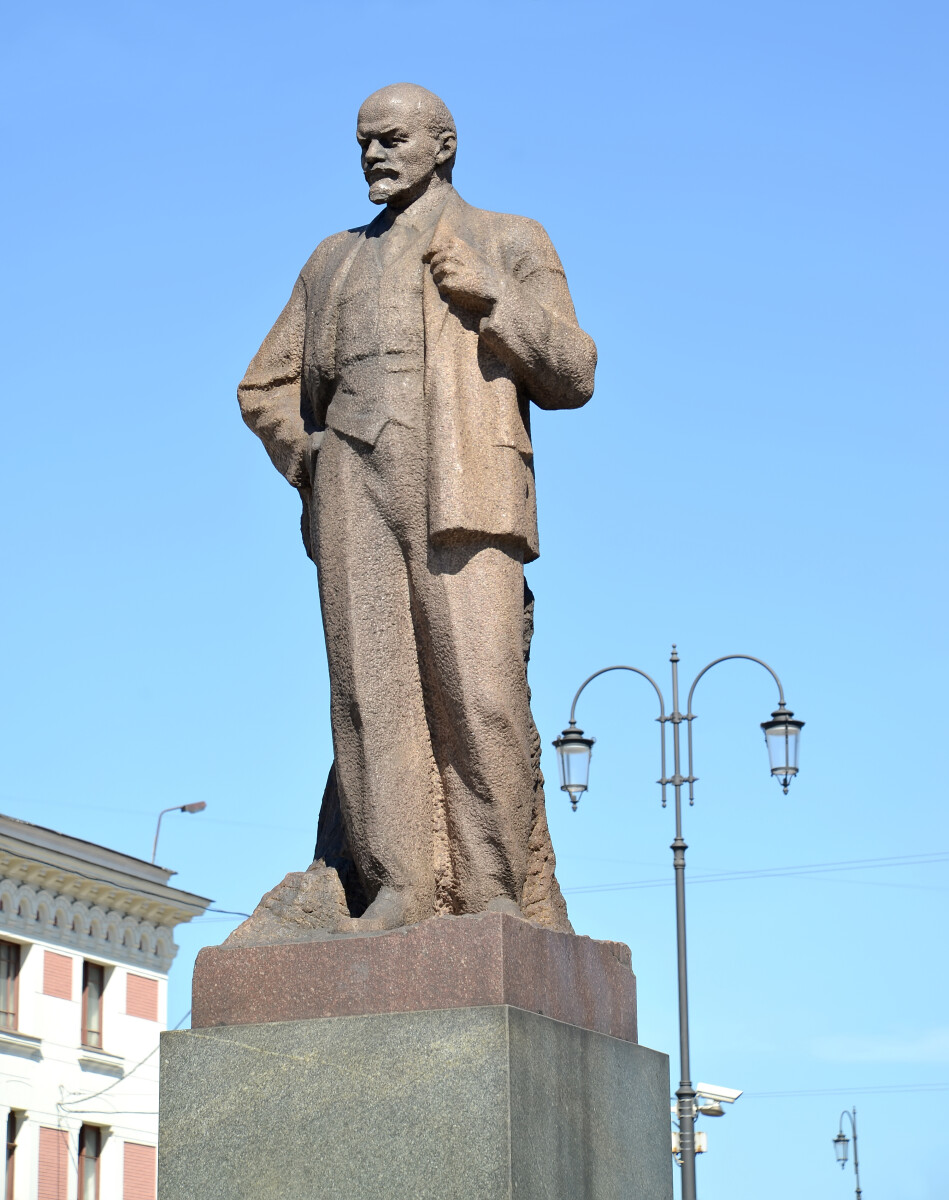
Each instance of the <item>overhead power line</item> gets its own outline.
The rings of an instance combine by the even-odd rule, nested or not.
[[[689,876],[688,884],[736,881],[761,878],[776,878],[893,867],[921,866],[940,863],[949,861],[949,850],[929,853],[820,863],[803,864],[746,870],[717,872]],[[671,875],[658,879],[572,886],[561,889],[566,893],[593,893],[609,891],[671,886],[673,880]]]
[[[127,1072],[98,1091],[84,1095],[76,1096],[69,1100],[59,1102],[56,1107],[65,1112],[72,1111],[76,1105],[87,1103],[90,1100],[105,1094],[117,1086],[125,1082],[159,1050],[160,1046],[157,1042],[155,1046],[137,1063]],[[172,1028],[171,1032],[179,1029],[190,1015],[193,1010],[189,1009]]]
[[[895,1094],[944,1091],[949,1089],[949,1082],[937,1082],[933,1083],[864,1085],[859,1086],[762,1092],[746,1091],[743,1097],[752,1099],[793,1098],[798,1097],[867,1094]]]

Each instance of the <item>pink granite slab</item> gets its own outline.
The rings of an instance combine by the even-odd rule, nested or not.
[[[637,1041],[636,988],[629,949],[625,945],[555,932],[505,914],[487,913],[475,916],[435,918],[391,932],[258,946],[223,946],[204,948],[197,957],[193,980],[192,1027],[204,1027],[506,1004],[631,1042]]]

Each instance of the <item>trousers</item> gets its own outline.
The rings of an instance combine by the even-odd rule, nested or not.
[[[315,463],[312,544],[318,572],[331,687],[331,716],[340,804],[355,864],[370,901],[384,885],[412,895],[416,920],[440,911],[478,912],[498,896],[520,901],[525,879],[532,812],[531,721],[523,645],[524,585],[522,558],[518,550],[475,535],[448,546],[429,545],[426,499],[427,455],[424,430],[388,422],[373,446],[328,429]]]

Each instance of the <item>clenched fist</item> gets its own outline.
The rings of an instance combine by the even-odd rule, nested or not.
[[[422,260],[430,263],[434,279],[443,297],[461,307],[479,314],[486,314],[490,312],[505,286],[503,278],[497,270],[469,244],[456,236],[450,236],[437,243],[432,243]]]

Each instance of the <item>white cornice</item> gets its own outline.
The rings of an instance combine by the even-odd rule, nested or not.
[[[168,885],[168,880],[175,873],[167,869],[94,843],[0,814],[0,849],[6,849],[45,867],[57,867],[95,881],[110,883],[145,894],[159,894],[193,906],[193,916],[204,910],[210,902],[207,898],[191,894]]]
[[[177,949],[172,938],[172,928],[202,914],[211,901],[167,885],[170,871],[85,841],[0,815],[0,928],[30,940],[43,940],[74,947],[86,954],[139,964],[161,973],[166,973]]]
[[[0,876],[60,895],[98,905],[160,924],[172,926],[188,921],[202,913],[210,902],[166,886],[157,885],[144,890],[130,885],[130,881],[116,878],[113,872],[101,871],[101,878],[95,878],[61,864],[39,861],[32,854],[17,853],[0,838]]]

